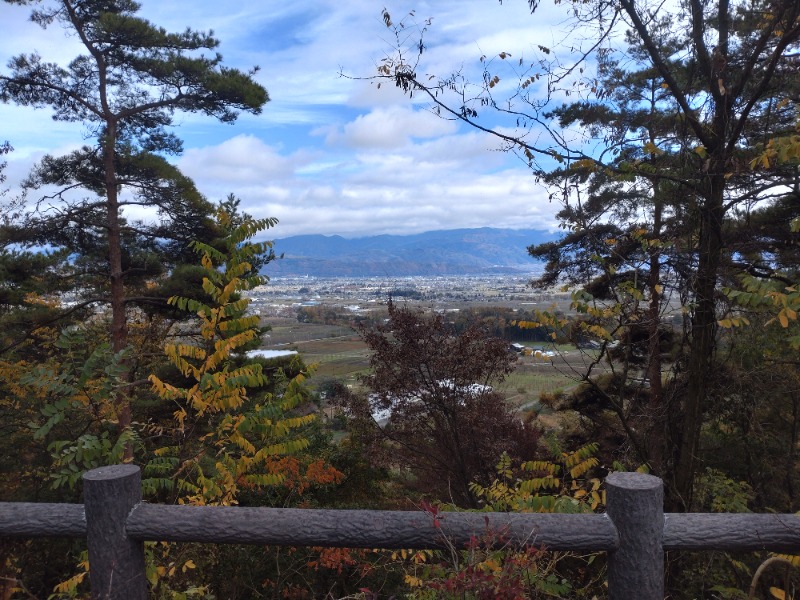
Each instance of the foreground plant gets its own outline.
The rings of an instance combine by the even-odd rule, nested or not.
[[[221,226],[230,230],[222,251],[199,241],[191,245],[200,256],[205,275],[202,286],[206,299],[200,300],[176,296],[169,299],[170,305],[195,313],[199,322],[199,337],[195,343],[169,343],[164,351],[170,361],[192,385],[184,386],[167,383],[154,374],[149,377],[154,391],[161,399],[175,404],[175,445],[157,449],[146,471],[156,476],[146,481],[152,492],[159,488],[179,491],[179,501],[195,504],[236,504],[240,489],[251,490],[276,486],[284,480],[281,457],[297,453],[308,446],[308,440],[299,432],[314,420],[315,415],[289,416],[289,412],[309,398],[302,373],[285,382],[279,394],[259,395],[248,393],[270,383],[260,363],[249,361],[238,362],[234,356],[260,339],[260,316],[247,313],[250,300],[240,294],[268,281],[252,268],[253,258],[271,251],[271,242],[250,242],[253,235],[275,225],[275,219],[249,220],[235,226],[224,211],[217,215]],[[203,430],[200,436],[191,439],[189,433]]]

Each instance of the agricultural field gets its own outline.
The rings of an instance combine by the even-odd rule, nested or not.
[[[312,388],[332,378],[339,380],[348,385],[358,385],[358,376],[365,373],[368,368],[368,350],[358,334],[351,327],[300,322],[287,318],[279,319],[269,318],[271,329],[265,341],[270,349],[297,351],[307,365],[313,365],[313,373],[309,380]],[[542,392],[552,393],[561,390],[566,390],[577,384],[580,372],[584,372],[589,356],[570,345],[560,345],[555,348],[556,356],[551,357],[519,356],[515,370],[497,387],[512,405],[525,413],[533,410],[540,411],[539,397]]]
[[[334,378],[347,385],[358,387],[359,378],[368,371],[368,350],[356,331],[348,325],[300,321],[297,317],[301,308],[311,306],[323,313],[330,311],[340,314],[363,315],[385,310],[386,298],[376,300],[377,283],[366,280],[312,280],[304,279],[273,280],[265,288],[254,293],[254,305],[271,328],[264,340],[265,349],[298,351],[307,365],[314,366],[309,382],[313,390]],[[497,294],[497,281],[457,278],[450,280],[416,278],[403,283],[405,287],[422,292],[419,299],[400,298],[398,302],[406,303],[422,310],[456,314],[460,311],[498,306],[529,311],[532,307],[570,313],[570,295],[562,292],[534,293],[521,281],[513,296]],[[577,384],[594,354],[567,344],[552,346],[532,342],[525,344],[532,350],[540,349],[555,351],[555,356],[520,355],[513,373],[496,387],[521,414],[549,410],[538,402],[541,394],[568,390]],[[470,291],[468,299],[457,300],[450,293],[455,287],[466,286]]]

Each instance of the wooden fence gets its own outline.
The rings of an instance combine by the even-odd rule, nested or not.
[[[440,513],[436,516],[423,512],[176,506],[142,503],[140,469],[130,464],[97,468],[84,474],[84,504],[0,503],[0,537],[87,537],[92,598],[99,600],[144,600],[147,595],[143,541],[161,541],[258,544],[265,545],[408,549],[442,548],[444,537],[457,547],[463,547],[474,533],[479,535],[488,528],[505,533],[510,542],[532,544],[552,550],[608,551],[608,597],[614,600],[662,600],[664,596],[664,550],[704,550],[800,552],[800,516],[772,514],[663,514],[663,482],[657,477],[635,473],[613,473],[606,479],[607,514]]]

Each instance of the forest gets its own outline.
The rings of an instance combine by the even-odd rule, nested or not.
[[[795,0],[685,0],[676,11],[650,1],[565,0],[576,37],[572,46],[538,48],[537,59],[524,61],[505,53],[481,60],[484,77],[474,82],[460,73],[430,73],[425,47],[438,30],[412,13],[397,22],[385,8],[381,18],[396,46],[364,80],[428,100],[434,113],[497,137],[524,162],[559,207],[560,239],[528,248],[547,268],[532,286],[570,292],[570,311],[473,312],[470,320],[423,312],[389,298],[380,316],[351,323],[370,350],[369,366],[354,387],[331,381],[323,394],[308,383],[315,369],[300,357],[250,358],[270,326],[249,308],[249,291],[267,283],[275,253],[268,238],[278,221],[249,216],[235,195],[211,201],[169,160],[181,154],[180,115],[193,114],[231,124],[242,114],[259,115],[271,98],[254,73],[225,66],[213,33],[190,30],[172,34],[140,17],[134,0],[5,0],[55,36],[68,31],[83,47],[67,66],[46,62],[33,48],[12,58],[0,74],[0,100],[47,110],[55,120],[80,123],[88,133],[81,148],[39,160],[17,195],[3,190],[0,230],[0,501],[81,502],[81,474],[97,466],[129,462],[142,467],[144,499],[164,504],[466,511],[603,512],[605,476],[614,471],[643,471],[664,479],[666,512],[797,512],[800,508],[800,324],[800,4]],[[146,545],[148,583],[152,598],[603,598],[605,556],[505,546],[489,533],[468,547],[439,551],[328,549],[156,543]],[[670,599],[792,598],[800,581],[800,555],[669,553],[664,571]],[[89,597],[85,541],[4,539],[0,544],[0,599]],[[570,427],[545,426],[534,412],[522,420],[494,387],[513,372],[516,359],[503,337],[516,336],[583,347],[588,360],[570,388],[542,395],[541,404]],[[152,210],[153,221],[129,217],[138,206]],[[390,411],[388,424],[377,426],[375,411]],[[0,147],[1,158],[22,141],[9,140]],[[309,308],[298,319],[328,318]],[[486,128],[484,117],[490,114],[501,126]]]

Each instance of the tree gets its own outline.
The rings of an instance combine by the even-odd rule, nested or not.
[[[774,317],[766,323],[779,323],[784,330],[790,331],[792,325],[797,321],[800,308],[800,255],[797,241],[800,236],[800,206],[793,195],[788,195],[767,206],[760,207],[745,218],[733,224],[735,235],[737,239],[736,249],[742,263],[742,273],[737,284],[723,290],[732,304],[732,318],[720,319],[720,325],[727,328],[743,325],[746,320],[735,316],[740,309],[772,312]],[[800,349],[800,335],[789,335],[788,344],[794,350]]]
[[[201,242],[193,242],[193,247],[200,255],[205,276],[201,287],[209,298],[208,302],[177,296],[170,298],[169,303],[196,314],[200,322],[199,343],[170,343],[164,349],[169,360],[192,385],[184,387],[170,384],[153,374],[149,378],[159,398],[179,407],[175,412],[174,445],[158,449],[150,469],[162,476],[156,482],[189,495],[184,500],[194,504],[236,504],[239,488],[258,489],[280,484],[286,476],[277,465],[279,456],[294,454],[308,445],[308,440],[294,432],[312,422],[316,415],[285,416],[307,397],[301,373],[287,383],[279,398],[272,395],[256,400],[248,392],[248,388],[264,387],[269,381],[260,364],[251,360],[237,366],[233,359],[235,354],[261,337],[260,316],[246,313],[250,300],[240,294],[268,281],[266,277],[253,271],[253,261],[272,253],[270,242],[252,243],[251,236],[277,223],[274,219],[245,219],[236,224],[222,208],[218,213],[221,226],[230,232],[221,251]],[[211,430],[200,436],[186,436],[186,431],[200,431],[207,427]]]
[[[13,149],[7,140],[2,144],[0,144],[0,156],[10,153]],[[6,181],[6,176],[3,171],[7,165],[7,161],[2,161],[4,162],[0,162],[0,185]],[[1,191],[0,195],[4,195],[6,191]]]
[[[568,2],[576,37],[556,50],[539,46],[542,58],[537,62],[512,61],[509,51],[494,59],[483,58],[483,80],[473,83],[460,74],[440,77],[419,74],[425,45],[421,40],[409,49],[398,34],[396,51],[381,63],[376,79],[388,79],[406,92],[427,95],[435,111],[501,138],[509,149],[517,152],[563,203],[562,222],[568,232],[561,246],[552,247],[551,275],[557,280],[568,266],[595,260],[597,247],[615,241],[613,224],[606,218],[616,198],[643,227],[626,232],[629,251],[639,251],[642,279],[611,279],[648,301],[652,335],[665,277],[660,270],[671,258],[648,248],[673,246],[676,259],[672,268],[686,270],[683,301],[689,315],[677,411],[670,417],[672,430],[663,459],[655,461],[666,480],[670,509],[687,509],[691,503],[703,417],[712,390],[720,277],[730,258],[725,244],[726,221],[738,211],[747,212],[756,202],[768,199],[796,175],[796,164],[774,164],[763,150],[794,134],[796,111],[797,51],[800,40],[800,6],[795,0],[713,1],[688,0],[684,10],[666,14],[663,6],[629,0]],[[503,67],[518,81],[508,97],[498,97]],[[650,335],[650,377],[658,378],[657,339]],[[582,270],[590,279],[615,273],[613,263],[603,268]],[[493,129],[477,119],[489,112],[499,127]],[[556,98],[577,97],[578,102],[558,108]],[[667,239],[670,225],[663,218],[684,226]],[[399,33],[403,24],[395,25],[384,10],[385,24]],[[562,171],[560,179],[547,178],[553,169]],[[640,290],[648,280],[649,300]],[[617,35],[625,30],[624,44],[617,43]],[[539,2],[530,0],[532,12]]]
[[[535,449],[539,432],[521,421],[491,386],[513,370],[515,356],[509,352],[507,341],[489,337],[476,325],[456,334],[440,314],[428,316],[389,302],[388,322],[369,329],[362,329],[361,334],[369,348],[371,373],[362,379],[369,392],[368,398],[345,393],[339,401],[355,419],[354,434],[372,440],[376,457],[384,452],[383,458],[390,464],[410,470],[418,488],[461,505],[475,506],[477,499],[469,488],[476,479],[486,483],[494,473],[494,464],[503,452],[520,459],[530,457]],[[381,427],[376,421],[375,414],[387,415],[388,423]],[[381,452],[378,445],[387,443]]]
[[[582,127],[603,140],[604,169],[594,160],[582,159],[545,173],[543,181],[556,188],[569,190],[570,198],[558,215],[570,231],[557,241],[528,248],[531,255],[547,261],[545,275],[534,283],[543,288],[560,282],[583,289],[572,304],[581,316],[572,331],[578,335],[596,339],[600,347],[599,356],[582,376],[584,384],[576,389],[573,400],[585,408],[610,408],[624,433],[621,441],[632,448],[636,463],[646,462],[653,471],[667,478],[681,433],[675,422],[681,392],[676,359],[681,350],[681,335],[664,317],[678,301],[684,304],[691,295],[692,284],[696,202],[673,181],[687,173],[696,157],[686,122],[657,70],[647,62],[646,49],[630,31],[626,37],[628,55],[632,58],[622,69],[619,58],[608,52],[598,56],[597,83],[604,91],[601,101],[581,100],[555,108],[551,113],[561,127]],[[681,48],[671,32],[671,16],[661,15],[656,41],[665,56],[675,56]],[[686,86],[693,85],[690,70],[676,61],[673,66]],[[593,424],[607,421],[594,413]]]
[[[46,61],[37,53],[17,55],[9,63],[9,73],[0,75],[0,100],[37,108],[52,107],[54,120],[84,122],[94,137],[96,143],[62,157],[45,157],[29,178],[28,186],[56,185],[61,191],[35,204],[27,222],[17,231],[37,243],[53,238],[55,244],[66,244],[63,236],[90,237],[76,241],[106,253],[105,266],[90,262],[85,269],[98,273],[108,284],[108,293],[98,299],[110,305],[110,340],[114,352],[122,352],[128,344],[126,280],[140,265],[131,259],[141,241],[157,244],[166,237],[175,239],[181,228],[192,238],[211,210],[189,181],[162,157],[181,152],[181,142],[170,130],[175,112],[199,112],[231,124],[241,110],[258,114],[268,98],[266,90],[252,79],[256,70],[246,73],[222,65],[221,55],[204,56],[202,50],[213,50],[219,43],[210,33],[194,32],[170,33],[135,15],[140,5],[131,0],[100,1],[52,0],[31,11],[31,19],[45,29],[55,22],[76,37],[87,51],[64,66]],[[127,222],[124,212],[128,206],[155,207],[161,222],[151,225]],[[127,428],[132,420],[128,395],[121,393],[117,397],[119,428]],[[74,199],[78,189],[85,189],[94,197]],[[15,4],[28,4],[22,0],[5,0]],[[180,223],[180,229],[170,228],[170,223]]]
[[[794,511],[799,502],[798,479],[800,464],[797,459],[797,441],[800,429],[800,397],[797,393],[800,368],[797,352],[800,346],[797,314],[800,309],[800,258],[798,254],[800,235],[800,204],[790,195],[756,209],[731,223],[737,259],[741,266],[740,278],[722,290],[730,303],[720,315],[721,344],[725,351],[725,359],[721,366],[725,401],[715,401],[711,407],[710,432],[715,443],[724,447],[729,477],[747,481],[752,488],[758,505],[777,510]],[[708,462],[720,469],[724,466],[717,457],[710,456]]]

